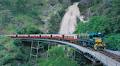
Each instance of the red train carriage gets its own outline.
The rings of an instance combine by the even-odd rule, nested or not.
[[[52,34],[51,37],[51,39],[55,39],[59,40],[63,39],[63,35],[59,34]]]
[[[28,35],[29,38],[40,38],[40,35],[36,34],[31,34],[33,35]]]
[[[6,35],[12,38],[28,38],[28,35],[24,34],[19,35],[21,34],[17,35]]]
[[[45,39],[50,39],[51,38],[51,34],[42,34],[41,33],[40,38]]]
[[[28,35],[24,35],[26,34],[22,35],[16,35],[16,37],[21,38],[28,38]]]
[[[16,38],[16,35],[7,35],[7,36],[12,38]]]
[[[64,40],[77,40],[77,34],[67,34],[65,35],[64,36]]]
[[[78,39],[77,36],[77,34],[65,34],[67,35],[59,34],[29,34],[31,35],[27,34],[29,35],[25,34],[20,34],[22,35],[18,34],[20,35],[10,35],[10,37],[15,38],[36,38],[47,39],[51,39],[62,40],[60,39],[65,40],[71,41],[72,39],[73,41]]]
[[[78,37],[77,39],[77,34],[66,34],[68,35],[64,35],[64,40],[68,41],[72,43],[76,43],[77,45],[77,41]]]

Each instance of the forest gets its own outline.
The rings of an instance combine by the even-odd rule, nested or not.
[[[71,5],[75,2],[80,2],[79,7],[82,15],[84,15],[87,22],[84,23],[79,20],[78,20],[75,33],[77,34],[81,33],[92,32],[101,32],[105,35],[104,39],[106,44],[107,49],[115,50],[120,51],[120,0],[0,0],[0,60],[0,65],[5,66],[31,66],[29,62],[28,63],[29,57],[30,47],[19,45],[21,44],[20,41],[14,40],[7,37],[1,36],[1,35],[12,34],[57,34],[60,27],[60,23],[65,13],[67,7]],[[47,51],[49,54],[54,53],[56,54],[56,56],[50,55],[50,57],[46,59],[40,58],[39,58],[38,62],[39,66],[78,66],[78,65],[75,60],[70,59],[66,56],[65,55],[62,47],[54,47]],[[85,59],[84,62],[81,62],[81,66],[83,66],[83,64],[86,64]],[[58,61],[53,61],[53,60],[57,60]],[[89,65],[84,65],[87,66],[91,66]]]
[[[100,32],[104,34],[105,35],[104,38],[107,48],[113,50],[119,50],[120,52],[120,7],[119,9],[120,5],[120,1],[118,0],[94,0],[96,1],[92,1],[92,4],[88,4],[88,6],[80,5],[81,10],[83,7],[84,9],[82,11],[84,15],[85,10],[88,10],[90,13],[88,17],[89,19],[86,23],[80,22],[78,19],[78,26],[76,28],[76,32],[74,32],[79,34],[80,33],[89,32],[87,33],[92,32]]]

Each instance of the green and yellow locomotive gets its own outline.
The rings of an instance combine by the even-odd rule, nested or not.
[[[105,47],[105,45],[103,41],[103,34],[99,33],[82,33],[78,35],[79,39],[80,45],[87,47],[94,48],[94,50],[103,50]]]

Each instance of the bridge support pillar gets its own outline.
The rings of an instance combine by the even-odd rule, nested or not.
[[[72,56],[73,60],[75,60],[75,50],[73,50],[73,55],[72,53],[73,58]]]
[[[48,45],[47,50],[49,51],[53,46],[57,46],[58,45],[55,41],[55,43],[47,42],[48,43],[47,47]],[[47,51],[47,57],[49,57],[49,53]]]
[[[68,48],[70,47],[65,46],[64,51],[67,56],[72,59],[75,60],[75,50],[72,48]]]
[[[30,59],[29,60],[32,65],[37,66],[38,66],[37,63],[38,58],[40,55],[42,50],[43,52],[44,50],[44,46],[43,46],[39,43],[42,43],[40,41],[36,41],[32,40],[31,43],[31,48],[30,55]]]

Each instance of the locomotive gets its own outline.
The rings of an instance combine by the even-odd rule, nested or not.
[[[102,38],[103,36],[103,34],[99,33],[81,33],[79,34],[28,34],[24,35],[26,34],[22,35],[24,34],[13,35],[9,35],[10,37],[15,38],[24,38],[24,39],[28,38],[43,39],[51,39],[58,40],[67,41],[77,44],[81,45],[81,46],[93,48],[96,50],[103,50],[105,47],[105,45]]]
[[[79,34],[79,41],[80,43],[79,44],[83,46],[93,48],[95,50],[104,50],[105,46],[105,44],[103,40],[103,36],[105,36],[101,33],[82,33],[84,34]]]

